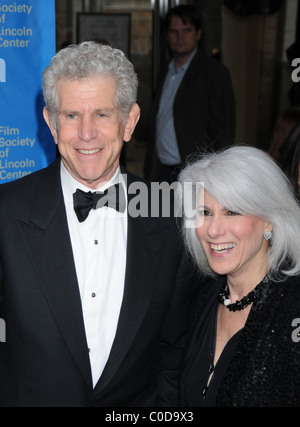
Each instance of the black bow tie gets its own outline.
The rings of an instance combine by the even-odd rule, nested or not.
[[[98,192],[85,192],[79,189],[73,194],[74,208],[76,214],[79,222],[83,222],[88,217],[90,210],[106,206],[113,208],[122,213],[125,211],[126,202],[125,199],[125,194],[122,185],[118,184],[112,186],[107,189],[102,193]]]

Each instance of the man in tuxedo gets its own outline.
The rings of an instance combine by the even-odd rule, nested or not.
[[[48,167],[19,180],[0,186],[0,317],[6,324],[6,342],[0,344],[0,406],[151,406],[155,404],[158,374],[165,381],[173,381],[176,375],[178,357],[182,348],[197,279],[190,273],[187,261],[181,253],[175,218],[168,217],[130,214],[130,203],[135,196],[133,189],[139,187],[150,191],[150,185],[127,172],[118,164],[123,142],[129,142],[140,114],[136,101],[137,78],[132,65],[119,50],[92,42],[85,42],[79,45],[68,47],[57,53],[43,74],[43,90],[45,101],[44,115],[61,157]],[[159,372],[165,352],[174,354],[174,362],[167,372]]]
[[[149,138],[144,167],[144,175],[146,179],[172,182],[176,181],[178,173],[189,155],[195,153],[200,155],[206,150],[218,149],[234,143],[235,123],[235,103],[233,89],[228,69],[219,61],[206,54],[199,46],[202,35],[201,12],[192,5],[179,5],[169,10],[165,19],[166,36],[171,59],[168,63],[163,63],[158,76],[155,96],[153,100],[149,130]]]

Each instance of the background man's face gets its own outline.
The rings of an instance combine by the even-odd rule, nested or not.
[[[173,56],[187,56],[191,54],[196,48],[201,36],[201,30],[197,30],[189,21],[184,24],[180,18],[176,16],[172,16],[170,22],[168,30],[167,39],[169,46]]]

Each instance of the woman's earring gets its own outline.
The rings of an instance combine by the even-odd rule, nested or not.
[[[264,237],[266,240],[270,240],[270,239],[272,236],[272,232],[271,231],[267,231],[264,233]]]

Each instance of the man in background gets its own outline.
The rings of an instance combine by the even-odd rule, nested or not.
[[[192,5],[180,5],[170,10],[166,15],[165,24],[168,45],[171,56],[169,64],[164,64],[159,74],[156,94],[153,102],[150,129],[150,136],[145,160],[144,171],[145,177],[154,181],[158,180],[175,181],[181,166],[189,155],[193,153],[201,154],[205,149],[217,149],[234,143],[235,123],[235,103],[232,85],[229,73],[226,67],[212,57],[206,55],[198,45],[202,35],[201,13]]]

